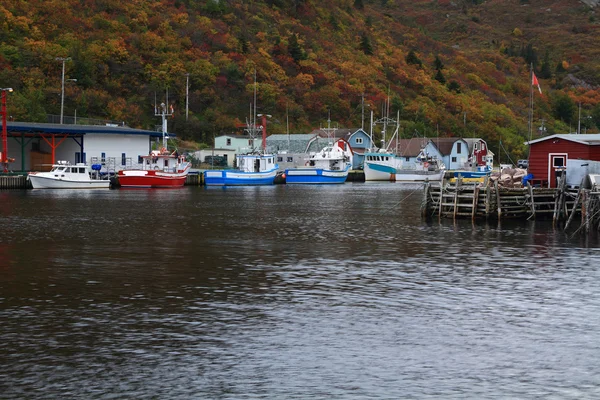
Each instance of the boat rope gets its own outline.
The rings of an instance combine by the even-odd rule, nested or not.
[[[418,191],[422,191],[424,189],[416,189],[412,191],[392,207],[394,208],[398,206],[407,199],[411,196],[416,192]]]

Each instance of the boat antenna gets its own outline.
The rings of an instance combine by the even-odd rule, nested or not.
[[[164,102],[160,104],[160,110],[158,110],[155,103],[155,116],[160,116],[162,119],[162,148],[167,149],[168,134],[167,131],[167,117],[172,115],[172,106],[169,110],[168,105],[168,87],[166,90],[166,98],[167,104]]]

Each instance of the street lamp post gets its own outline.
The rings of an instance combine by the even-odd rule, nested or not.
[[[55,59],[62,62],[62,70],[61,91],[61,103],[60,120],[60,124],[63,124],[63,120],[64,100],[64,93],[65,73],[65,63],[66,61],[70,61],[72,59],[69,57],[64,58],[58,57]]]
[[[1,103],[2,125],[2,152],[0,160],[3,165],[3,171],[8,173],[8,164],[9,162],[7,154],[8,150],[7,145],[7,122],[6,118],[7,114],[6,105],[7,93],[14,90],[11,88],[1,88]]]

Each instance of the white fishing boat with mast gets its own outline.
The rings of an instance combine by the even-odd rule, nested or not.
[[[328,129],[321,129],[326,132],[328,137],[329,144],[320,151],[313,154],[309,157],[304,167],[286,169],[285,174],[286,180],[286,184],[332,184],[345,182],[352,164],[353,153],[349,143],[343,139],[339,139],[334,142],[335,136],[335,128],[331,128],[331,120],[328,116]]]
[[[396,120],[389,118],[389,101],[388,99],[384,113],[384,117],[377,121],[373,122],[373,113],[371,110],[371,126],[370,131],[371,141],[373,144],[373,127],[377,124],[383,124],[382,135],[382,147],[373,149],[364,153],[364,164],[363,168],[365,176],[365,181],[394,181],[396,172],[402,167],[402,158],[390,150],[390,146],[394,140],[398,135],[400,125],[399,122],[399,113],[398,111]],[[386,142],[386,136],[387,126],[396,126],[394,133],[389,142]]]

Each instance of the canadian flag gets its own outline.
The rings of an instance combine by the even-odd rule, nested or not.
[[[537,86],[538,90],[539,90],[540,94],[542,94],[542,91],[537,78],[534,72],[532,72],[532,85]]]

